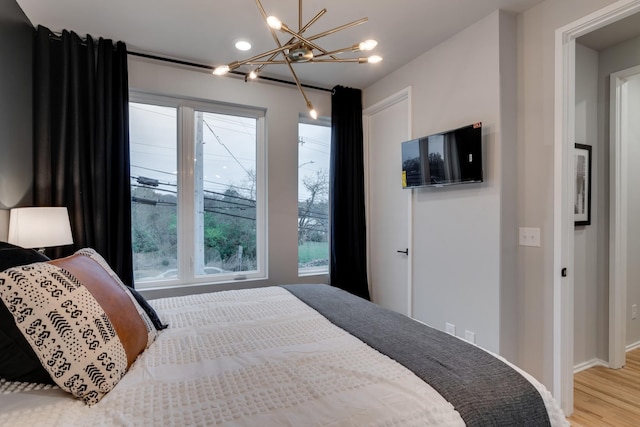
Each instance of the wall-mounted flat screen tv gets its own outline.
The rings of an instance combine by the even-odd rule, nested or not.
[[[403,142],[401,146],[402,152],[402,188],[412,188],[429,186],[438,187],[454,184],[483,182],[482,151],[482,123],[478,122],[464,127]]]

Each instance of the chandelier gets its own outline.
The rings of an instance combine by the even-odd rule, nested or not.
[[[298,23],[298,28],[296,32],[275,16],[267,16],[260,0],[256,0],[256,4],[271,33],[277,47],[273,49],[246,59],[215,67],[213,71],[213,75],[223,75],[235,70],[242,66],[247,65],[255,67],[245,74],[245,81],[257,78],[266,66],[273,64],[286,64],[296,84],[305,101],[311,117],[317,119],[317,113],[304,91],[298,77],[293,68],[293,64],[308,63],[344,62],[367,63],[377,63],[383,59],[379,56],[342,58],[337,56],[344,53],[367,51],[373,50],[378,43],[374,40],[367,40],[357,44],[336,50],[329,51],[319,46],[315,41],[321,38],[337,32],[366,22],[368,18],[363,18],[317,34],[308,36],[303,34],[328,11],[323,9],[304,25],[302,21],[302,0],[299,0]],[[278,37],[277,32],[281,32],[291,37],[283,43]]]

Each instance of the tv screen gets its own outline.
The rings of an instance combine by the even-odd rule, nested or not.
[[[472,124],[456,129],[403,142],[401,146],[402,152],[402,188],[411,188],[428,186],[439,187],[454,184],[483,182],[482,155],[482,122]]]

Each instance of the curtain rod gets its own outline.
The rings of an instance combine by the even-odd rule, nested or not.
[[[186,61],[163,57],[156,55],[138,52],[135,52],[127,50],[128,55],[136,56],[171,63],[197,68],[206,69],[212,71],[215,67],[207,65]],[[258,75],[258,79],[295,86],[295,82],[285,80],[266,76]],[[301,86],[311,89],[328,92],[332,92],[332,89],[301,83]],[[58,31],[58,33],[48,30],[51,37],[59,39],[62,33]],[[246,74],[238,71],[230,71],[231,74],[242,76]],[[87,41],[79,36],[83,42]]]
[[[215,67],[207,65],[186,61],[163,57],[155,55],[144,53],[130,51],[126,51],[129,55],[141,57],[181,65],[198,68],[205,69],[212,71]],[[258,74],[258,79],[291,85],[296,85],[295,82],[259,75]],[[331,92],[331,89],[310,85],[302,83],[300,86],[321,91]],[[245,76],[245,73],[233,70],[229,72],[239,76]]]

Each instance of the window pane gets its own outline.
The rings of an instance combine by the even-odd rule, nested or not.
[[[256,217],[256,187],[257,145],[256,141],[257,119],[207,112],[195,111],[195,144],[196,164],[194,173],[195,181],[195,212],[196,236],[195,249],[196,253],[194,265],[196,275],[257,271],[257,261],[256,238],[257,234]]]
[[[176,170],[177,166],[177,112],[176,108],[130,102],[129,106],[130,122],[130,163],[132,202],[132,231],[134,274],[135,281],[144,281],[177,278],[177,201],[178,191]]]
[[[331,130],[329,126],[299,123],[298,169],[298,224],[299,268],[301,272],[326,271],[328,267],[329,247],[328,242],[329,212],[328,208],[330,147]]]

